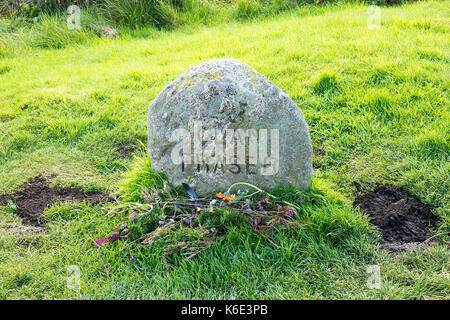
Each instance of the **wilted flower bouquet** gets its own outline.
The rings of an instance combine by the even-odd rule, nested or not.
[[[299,208],[293,204],[282,200],[253,185],[243,182],[235,183],[224,193],[218,193],[209,197],[201,198],[187,185],[183,184],[184,189],[171,187],[165,181],[161,188],[142,187],[141,192],[142,203],[122,203],[109,212],[127,217],[119,227],[117,225],[115,234],[95,241],[98,245],[121,238],[135,242],[139,242],[146,246],[163,246],[165,256],[178,253],[190,259],[222,238],[230,227],[247,228],[253,230],[265,238],[274,245],[278,246],[275,240],[263,230],[275,228],[279,225],[292,226],[300,225],[295,219]],[[255,189],[253,193],[240,193],[232,194],[231,190],[240,184]]]

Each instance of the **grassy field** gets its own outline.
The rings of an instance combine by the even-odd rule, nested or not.
[[[119,299],[415,299],[448,299],[450,291],[448,256],[450,159],[449,136],[449,26],[450,9],[447,1],[429,1],[382,9],[380,29],[369,30],[367,6],[353,4],[297,9],[275,17],[210,26],[186,26],[170,31],[140,31],[111,40],[92,37],[83,44],[68,44],[60,49],[40,49],[28,44],[12,50],[8,39],[0,54],[0,194],[13,192],[29,179],[39,174],[58,176],[52,180],[55,185],[70,186],[85,190],[100,190],[132,199],[141,184],[146,184],[150,164],[139,142],[146,143],[146,114],[149,103],[164,86],[189,67],[211,59],[234,58],[250,65],[289,94],[302,110],[309,126],[313,143],[315,175],[313,190],[289,194],[304,200],[299,222],[308,225],[294,232],[267,231],[281,244],[278,249],[247,228],[230,228],[224,239],[193,259],[176,258],[168,262],[163,259],[161,248],[127,244],[123,239],[99,248],[92,241],[108,234],[123,217],[106,215],[102,207],[77,203],[56,205],[46,211],[42,220],[44,231],[36,233],[24,224],[11,206],[0,209],[0,299],[56,298]],[[354,181],[369,190],[379,184],[395,184],[430,206],[439,220],[435,243],[425,248],[406,252],[390,253],[379,247],[379,237],[365,215],[351,205],[358,194]],[[381,289],[368,289],[366,268],[377,264],[381,271]],[[81,272],[81,286],[78,292],[67,287],[67,267],[77,265]],[[125,147],[133,152],[124,155],[119,151]]]

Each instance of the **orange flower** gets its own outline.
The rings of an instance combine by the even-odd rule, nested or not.
[[[226,194],[222,194],[220,191],[220,193],[216,193],[216,196],[221,199],[226,200],[229,202],[233,201],[235,199],[235,195],[234,194],[232,195],[227,196]]]

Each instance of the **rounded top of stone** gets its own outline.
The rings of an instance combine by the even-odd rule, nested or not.
[[[233,59],[220,59],[201,63],[190,68],[171,83],[153,100],[149,107],[148,118],[149,152],[153,168],[164,173],[177,185],[190,179],[191,183],[200,193],[210,191],[222,191],[232,183],[238,181],[246,181],[271,190],[277,182],[296,183],[300,187],[309,186],[312,175],[312,149],[308,128],[300,110],[287,94],[250,66]],[[227,144],[233,142],[237,146],[227,149]],[[178,159],[173,158],[178,152]],[[229,154],[233,148],[234,155]],[[272,167],[273,171],[265,170]],[[243,145],[244,150],[238,149]]]

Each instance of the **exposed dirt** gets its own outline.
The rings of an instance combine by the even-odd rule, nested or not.
[[[7,204],[10,198],[10,196],[5,194],[0,194],[0,206],[3,206]]]
[[[320,167],[321,166],[317,163],[318,161],[318,157],[319,159],[326,155],[326,151],[323,149],[319,147],[313,147],[313,169],[319,169]]]
[[[326,151],[324,149],[317,147],[315,148],[313,148],[313,155],[316,156],[320,157],[326,155]]]
[[[5,234],[12,235],[16,234],[25,236],[26,235],[37,235],[45,233],[45,229],[43,227],[31,224],[19,225],[12,224],[10,225],[6,225],[2,230],[2,233],[0,233],[0,237]]]
[[[122,158],[129,158],[131,154],[135,152],[137,148],[137,146],[131,143],[125,143],[127,144],[122,144],[117,146],[117,151]]]
[[[39,176],[31,179],[22,186],[20,191],[10,195],[0,195],[0,206],[3,206],[7,204],[9,200],[12,200],[18,208],[17,214],[29,223],[36,223],[38,218],[39,218],[47,207],[56,202],[76,201],[85,201],[91,204],[97,204],[101,202],[106,202],[112,199],[106,193],[91,192],[83,193],[82,191],[72,188],[50,187],[48,181],[43,177]]]
[[[430,238],[430,229],[436,228],[437,217],[431,213],[429,206],[422,203],[415,197],[407,194],[400,190],[390,186],[379,186],[373,191],[359,197],[355,199],[354,205],[359,207],[371,217],[371,222],[378,227],[383,237],[382,245],[386,248],[392,251],[411,249],[424,245],[424,241]]]

